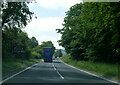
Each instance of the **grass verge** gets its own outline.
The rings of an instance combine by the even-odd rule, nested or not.
[[[117,81],[118,79],[118,66],[114,64],[102,63],[98,62],[84,61],[79,61],[71,59],[71,56],[65,56],[61,58],[65,63],[72,65],[81,69],[83,69],[90,72],[95,73],[95,74],[103,76]]]
[[[8,61],[10,60],[6,61],[2,61],[2,75],[4,76],[10,73],[18,70],[21,69],[25,68],[31,65],[41,61],[41,59],[33,59],[21,61],[22,60],[18,59],[14,61]]]

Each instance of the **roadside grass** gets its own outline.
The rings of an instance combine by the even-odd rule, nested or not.
[[[11,61],[7,60],[8,61],[2,61],[2,75],[4,76],[12,72],[25,68],[31,65],[41,61],[41,59],[35,59],[25,60],[21,61],[21,59],[18,59],[14,61],[9,60]]]
[[[69,64],[84,70],[97,74],[101,76],[103,76],[114,80],[118,80],[118,66],[115,64],[111,64],[98,62],[84,61],[79,61],[71,59],[71,57],[69,56],[65,56],[61,58],[65,63]]]

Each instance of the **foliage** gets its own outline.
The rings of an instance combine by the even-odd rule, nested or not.
[[[57,49],[55,53],[54,54],[55,57],[62,57],[62,50],[61,49]]]
[[[38,45],[38,44],[37,40],[33,37],[32,39],[29,39],[27,33],[22,31],[21,29],[26,26],[28,22],[30,22],[32,18],[33,12],[30,11],[28,7],[26,2],[4,2],[6,3],[2,3],[2,12],[3,10],[2,15],[2,52],[3,60],[15,60],[20,58],[25,59],[30,59],[31,57],[31,48],[32,46],[29,44],[32,43],[33,47],[34,47]]]
[[[43,50],[44,47],[52,47],[53,48],[53,51],[52,51],[53,53],[52,54],[54,54],[55,51],[55,48],[53,44],[52,41],[46,41],[46,42],[44,41],[42,42],[41,47],[42,47],[42,50]],[[43,51],[42,51],[43,52]]]
[[[29,39],[27,35],[27,33],[23,32],[19,29],[15,28],[16,29],[7,29],[2,32],[2,51],[3,59],[12,58],[12,57],[15,58],[13,57],[17,58],[21,58],[22,57],[26,59],[30,58],[30,51],[28,43],[29,43]]]
[[[39,59],[43,57],[38,53],[36,52],[32,52],[31,54],[33,58]]]
[[[74,66],[78,68],[83,69],[87,71],[89,71],[95,74],[109,78],[109,77],[113,79],[118,80],[118,76],[119,78],[118,74],[119,74],[118,70],[118,66],[115,64],[111,64],[103,62],[105,63],[101,62],[97,62],[87,61],[80,61],[74,60],[71,58],[72,57],[67,55],[60,58],[66,63]],[[106,69],[108,70],[105,70]]]
[[[35,62],[39,62],[42,60],[40,59],[36,59],[24,60],[24,61],[22,64],[20,59],[16,59],[18,60],[13,62],[14,61],[6,61],[8,62],[4,61],[2,63],[2,68],[3,66],[2,71],[2,76],[5,76],[14,72],[15,74],[15,72],[19,72],[20,70],[25,68],[31,65],[37,63]]]
[[[37,46],[38,44],[38,42],[35,37],[33,37],[30,39],[30,43],[29,43],[31,48],[33,48]]]
[[[109,2],[109,3],[102,2],[98,3],[92,2],[91,3],[77,4],[71,7],[69,11],[67,13],[66,11],[66,16],[64,19],[63,28],[61,29],[56,29],[58,33],[61,33],[62,35],[61,40],[57,41],[66,49],[66,52],[71,54],[74,59],[81,60],[90,60],[94,61],[113,62],[117,62],[120,52],[118,51],[120,48],[120,32],[119,28],[120,16],[120,2],[114,3]]]
[[[7,29],[18,28],[22,28],[26,26],[28,22],[30,22],[32,18],[33,12],[30,12],[30,11],[26,3],[27,2],[5,2],[7,3],[3,3],[2,6],[2,12],[3,10],[2,15],[2,29]]]
[[[53,49],[53,54],[55,49],[55,48],[52,42],[50,41],[46,41],[42,42],[42,44],[37,46],[33,48],[32,49],[32,53],[31,51],[32,55],[31,53],[32,57],[37,58],[43,58],[44,54],[43,56],[44,47],[52,47]]]

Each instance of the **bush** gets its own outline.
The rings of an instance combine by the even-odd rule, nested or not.
[[[35,52],[31,52],[32,59],[33,58],[39,59],[43,57],[39,54],[40,53]]]

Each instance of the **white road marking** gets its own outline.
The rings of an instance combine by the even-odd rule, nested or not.
[[[65,78],[57,71],[58,75],[63,79]]]
[[[60,59],[59,60],[68,66],[78,70],[88,74],[94,76],[105,80],[113,83],[120,84],[120,83],[116,82],[117,81],[110,80],[106,78],[100,76],[86,71],[78,68],[65,63]]]
[[[39,64],[34,64],[34,66],[37,65]]]
[[[52,63],[54,70],[56,70],[58,75],[63,79],[65,78],[58,72],[53,63]]]
[[[31,68],[32,67],[27,67],[26,70]]]
[[[58,70],[55,68],[54,66],[54,70]]]
[[[57,70],[54,65],[53,63],[52,63],[54,70]]]
[[[54,68],[54,64],[52,62],[52,64]]]
[[[19,72],[5,79],[0,82],[0,84],[1,84],[10,79],[23,72],[26,70],[27,70],[36,65],[38,64],[35,64],[31,66],[26,68]]]

